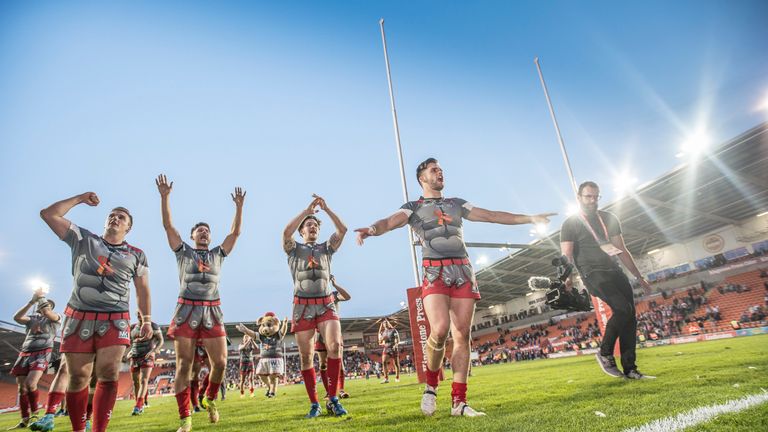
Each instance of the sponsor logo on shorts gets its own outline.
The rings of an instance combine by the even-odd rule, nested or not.
[[[119,334],[118,338],[123,339],[129,339],[129,333],[127,330],[123,330],[119,332]]]

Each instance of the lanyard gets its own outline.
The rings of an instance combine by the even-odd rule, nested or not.
[[[583,212],[581,211],[580,216],[585,225],[592,235],[598,244],[602,244],[609,243],[610,241],[607,228],[603,221],[601,216],[600,216],[599,212],[596,212],[597,218],[600,223],[603,230],[605,234],[605,242],[600,241],[596,233]]]

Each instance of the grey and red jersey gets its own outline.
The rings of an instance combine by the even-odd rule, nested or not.
[[[297,243],[294,248],[287,252],[289,266],[294,282],[294,296],[301,298],[322,298],[331,296],[330,281],[330,272],[332,255],[336,252],[328,242],[309,244]],[[312,319],[332,309],[335,315],[336,309],[332,299],[323,304],[294,304],[293,313],[294,322],[303,319]]]
[[[139,340],[141,333],[141,323],[137,323],[132,326],[130,334],[131,344],[129,356],[132,358],[141,358],[145,357],[157,347],[157,341],[154,336],[154,332],[160,331],[160,327],[153,321],[151,325],[153,333],[153,337],[147,340]]]
[[[382,342],[383,346],[388,348],[392,348],[396,347],[399,337],[399,332],[393,328],[385,329],[380,335]]]
[[[174,251],[176,256],[179,274],[180,286],[179,302],[174,313],[174,325],[179,326],[185,323],[193,330],[198,328],[201,324],[207,329],[211,329],[218,324],[223,324],[223,313],[219,305],[219,289],[220,273],[223,261],[227,255],[220,246],[207,250],[194,248],[183,242],[180,247]],[[197,302],[212,302],[203,304],[197,304]]]
[[[42,315],[36,314],[28,317],[31,319],[25,324],[26,330],[26,334],[20,351],[27,353],[44,350],[52,348],[54,343],[54,339],[60,325],[60,322],[54,322]]]
[[[439,278],[448,286],[454,285],[460,286],[468,282],[472,282],[473,290],[478,290],[475,276],[469,260],[463,237],[463,219],[467,218],[473,206],[465,200],[458,198],[426,198],[422,197],[418,200],[406,203],[399,210],[408,216],[408,222],[422,245],[422,253],[424,264],[424,277],[429,284],[433,283]]]
[[[280,342],[282,338],[279,332],[271,336],[265,336],[259,333],[258,335],[258,339],[260,343],[260,354],[261,358],[282,358],[283,356],[280,350]]]
[[[136,277],[141,277],[148,272],[147,259],[143,251],[125,242],[118,245],[113,245],[107,242],[101,237],[72,223],[62,239],[71,247],[72,256],[73,291],[68,304],[73,309],[81,311],[104,312],[125,312],[129,310],[130,282]]]
[[[464,258],[468,256],[463,237],[462,219],[467,217],[473,206],[465,200],[458,198],[426,198],[422,197],[418,200],[408,202],[399,208],[408,218],[408,223],[421,242],[423,258],[435,259],[450,258]]]
[[[219,300],[219,285],[221,268],[226,254],[220,245],[210,250],[195,249],[183,241],[181,246],[174,251],[176,256],[180,282],[180,297],[189,300]]]
[[[254,352],[256,348],[255,344],[252,339],[246,344],[242,344],[239,348],[239,359],[241,364],[246,363],[253,363]]]

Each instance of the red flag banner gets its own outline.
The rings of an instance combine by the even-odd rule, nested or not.
[[[418,380],[421,384],[426,382],[427,359],[426,356],[426,345],[430,332],[430,328],[422,300],[421,295],[421,287],[407,289],[407,294],[409,310],[410,326],[413,343],[414,355],[414,366],[417,372]]]

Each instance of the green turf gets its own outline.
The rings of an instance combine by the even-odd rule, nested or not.
[[[227,400],[219,403],[222,421],[216,425],[209,424],[205,413],[194,414],[194,430],[223,432],[258,430],[285,431],[357,431],[372,430],[403,431],[555,431],[620,430],[684,412],[694,408],[724,402],[768,389],[768,335],[723,340],[638,350],[640,371],[658,376],[658,380],[628,381],[603,375],[592,356],[536,361],[474,368],[468,397],[473,406],[488,413],[484,418],[453,418],[449,416],[450,380],[441,385],[438,398],[438,411],[434,417],[426,418],[420,413],[419,406],[422,388],[413,377],[405,377],[400,383],[380,384],[375,380],[347,380],[347,390],[353,395],[343,403],[351,414],[345,418],[323,417],[311,420],[302,419],[309,406],[303,386],[280,387],[276,399],[267,400],[260,394],[254,399],[241,399],[233,391]],[[131,401],[117,402],[109,431],[124,432],[175,431],[178,424],[174,397],[152,398],[152,405],[142,416],[130,417]],[[753,431],[768,430],[768,403],[737,414],[726,415],[692,429],[698,431]],[[0,415],[0,430],[18,422],[18,413]],[[69,430],[68,419],[59,419],[60,430]],[[604,413],[605,417],[596,416],[595,411]]]

